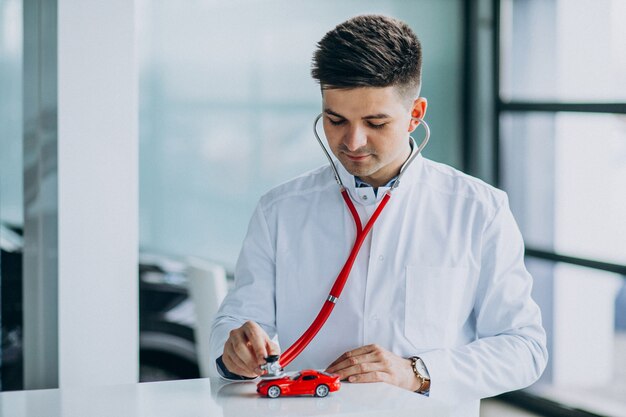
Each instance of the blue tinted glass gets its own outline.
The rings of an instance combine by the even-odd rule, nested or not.
[[[203,0],[186,1],[183,6],[176,2],[157,0],[138,3],[139,50],[141,61],[140,92],[140,241],[143,249],[171,254],[192,255],[215,260],[233,267],[251,215],[258,198],[274,186],[326,162],[312,132],[312,121],[321,110],[320,90],[310,76],[310,62],[317,41],[337,24],[354,15],[373,12],[396,16],[408,22],[420,37],[424,48],[423,95],[429,99],[428,121],[434,134],[425,154],[441,161],[458,165],[461,129],[458,125],[461,89],[461,10],[457,2],[407,1],[338,1],[294,2],[285,0],[268,2],[250,1],[208,2]]]

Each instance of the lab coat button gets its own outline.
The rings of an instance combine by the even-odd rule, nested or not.
[[[384,256],[382,255],[380,255],[379,258],[380,261],[384,261]]]
[[[360,197],[364,200],[367,200],[368,199],[367,195],[362,195],[362,197]]]

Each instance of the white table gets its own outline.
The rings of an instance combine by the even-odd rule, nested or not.
[[[251,382],[229,383],[216,379],[205,379],[65,389],[8,392],[0,393],[0,417],[180,417],[194,416],[211,417],[268,416],[391,416],[395,417],[410,416],[448,417],[448,410],[444,405],[428,398],[383,383],[365,384],[342,383],[341,389],[325,398],[305,397],[282,397],[275,399],[260,397],[256,392],[256,384]]]

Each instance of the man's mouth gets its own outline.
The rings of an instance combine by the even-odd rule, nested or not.
[[[361,161],[365,159],[370,156],[369,154],[363,155],[355,155],[345,154],[348,159],[352,161]]]

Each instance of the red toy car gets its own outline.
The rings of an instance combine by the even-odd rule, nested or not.
[[[320,371],[312,370],[304,370],[293,375],[272,379],[260,381],[257,385],[257,392],[262,395],[272,398],[276,398],[282,395],[314,395],[318,397],[323,397],[327,396],[329,392],[333,392],[339,390],[341,384],[338,375],[335,375]]]

